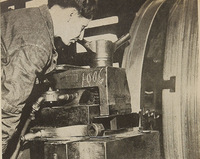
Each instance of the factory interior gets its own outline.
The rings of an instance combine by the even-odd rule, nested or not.
[[[17,133],[11,141],[5,158],[18,159],[200,159],[200,50],[200,0],[98,0],[98,9],[93,19],[85,29],[84,39],[76,42],[68,46],[63,43],[60,37],[55,37],[54,42],[58,55],[57,66],[53,71],[45,75],[38,75],[34,87],[23,111]],[[16,9],[35,7],[46,4],[48,0],[1,0],[1,14]],[[38,104],[38,100],[45,94],[45,101]]]

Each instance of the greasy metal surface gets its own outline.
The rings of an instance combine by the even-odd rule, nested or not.
[[[105,128],[105,130],[116,130],[128,128],[134,127],[138,127],[139,125],[139,114],[135,113],[131,113],[131,114],[118,115],[106,116],[94,117],[93,122],[96,123],[102,123]]]
[[[92,60],[91,67],[111,66],[112,66],[113,62],[113,58],[114,52],[128,40],[130,39],[130,37],[129,33],[120,38],[114,43],[111,41],[102,39],[94,41],[88,42],[84,40],[84,42],[82,42],[83,46],[91,52],[93,52],[92,56]]]
[[[82,124],[80,125],[65,126],[61,127],[35,127],[31,128],[31,132],[25,135],[24,138],[24,142],[25,140],[28,141],[38,140],[40,139],[42,141],[51,140],[49,141],[62,140],[69,140],[69,141],[73,139],[74,142],[74,139],[82,139],[88,136],[88,125],[84,125]],[[36,135],[38,136],[35,136]]]
[[[92,58],[92,62],[91,66],[93,67],[108,66],[112,66],[113,60],[113,54],[115,49],[115,45],[110,41],[104,40],[96,40],[98,41],[93,41],[89,44],[92,51],[95,52],[94,56]]]
[[[84,105],[86,106],[77,106],[69,107],[65,106],[51,107],[44,108],[37,114],[36,119],[33,124],[36,126],[40,126],[59,127],[72,125],[85,124],[90,124],[93,118],[99,116],[100,114],[100,109],[98,105],[94,106]]]
[[[132,108],[134,112],[138,112],[140,109],[141,82],[142,74],[143,62],[146,46],[146,45],[150,30],[156,14],[165,0],[147,0],[136,15],[136,16],[130,30],[131,39],[130,41],[130,45],[126,50],[124,54],[122,65],[122,67],[126,69],[129,86],[131,94],[131,102]]]
[[[122,114],[131,113],[130,96],[127,80],[126,77],[125,70],[121,68],[107,67],[97,67],[99,68],[80,69],[72,70],[68,70],[64,72],[59,73],[55,73],[53,76],[54,78],[55,88],[60,90],[71,89],[92,88],[98,88],[99,92],[100,112],[101,115]]]
[[[131,132],[122,133],[114,136],[97,138],[93,138],[79,141],[70,142],[64,141],[53,141],[45,142],[37,141],[33,142],[31,150],[31,159],[54,159],[53,156],[57,155],[59,159],[124,159],[122,158],[131,159],[135,159],[133,158],[140,159],[160,159],[159,133],[155,131],[146,133],[141,133],[137,131],[129,131]]]
[[[43,159],[68,159],[67,150],[66,144],[62,144],[62,143],[60,144],[45,144],[44,149],[44,155]]]

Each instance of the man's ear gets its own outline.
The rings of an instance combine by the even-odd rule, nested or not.
[[[78,11],[74,8],[67,8],[67,11],[66,9],[65,14],[67,14],[66,20],[68,21],[66,22],[70,22],[72,18],[73,19],[78,13]]]
[[[71,18],[72,18],[77,15],[78,15],[78,11],[74,8],[70,8],[69,20],[71,20]]]

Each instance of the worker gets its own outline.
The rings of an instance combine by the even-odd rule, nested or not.
[[[2,99],[1,103],[2,115],[2,153],[5,153],[9,141],[17,130],[17,127],[20,121],[22,110],[26,103],[27,99],[31,93],[38,74],[46,74],[50,72],[55,68],[58,54],[54,45],[54,36],[61,37],[62,41],[68,46],[78,40],[83,38],[84,30],[94,15],[96,8],[96,0],[49,0],[48,5],[43,5],[39,7],[18,9],[11,11],[9,11],[1,15],[1,75]]]

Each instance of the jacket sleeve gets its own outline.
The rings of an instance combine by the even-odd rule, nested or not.
[[[37,73],[42,72],[44,67],[46,67],[51,60],[51,53],[48,52],[42,48],[32,45],[28,45],[22,47],[14,52],[10,58],[10,63],[7,65],[2,67],[3,76],[2,87],[2,109],[7,112],[17,112],[15,111],[21,112],[22,109],[26,100],[30,94],[33,88]]]

